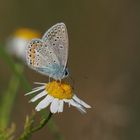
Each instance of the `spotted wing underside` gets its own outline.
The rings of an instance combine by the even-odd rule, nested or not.
[[[50,76],[54,75],[56,76],[52,78],[58,79],[56,78],[62,79],[63,77],[64,71],[66,68],[67,61],[68,55],[68,36],[66,27],[64,23],[58,23],[50,28],[44,35],[42,38],[43,39],[34,39],[29,42],[27,46],[26,57],[27,55],[27,62],[30,67],[35,70],[43,74]]]
[[[60,64],[63,68],[64,71],[67,64],[68,54],[68,36],[67,29],[64,23],[58,23],[56,24],[49,29],[44,35],[42,39],[46,44],[50,44],[49,45],[52,49],[58,59]]]
[[[34,39],[30,41],[27,46],[26,56],[27,60],[27,64],[33,69],[36,70],[41,73],[46,75],[50,76],[51,71],[54,71],[51,68],[54,63],[58,63],[59,65],[59,62],[52,49],[50,48],[52,47],[47,46],[42,40],[38,39]],[[43,73],[42,69],[46,69],[45,70]]]

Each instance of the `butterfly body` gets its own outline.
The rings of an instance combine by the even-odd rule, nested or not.
[[[68,70],[67,67],[63,72],[63,66],[59,65],[52,65],[51,67],[47,68],[48,67],[41,68],[37,68],[37,71],[41,71],[39,72],[46,75],[50,75],[48,76],[51,77],[55,79],[56,80],[60,80],[66,77],[68,75],[66,74]]]
[[[27,55],[27,63],[30,67],[38,72],[53,78],[56,80],[60,80],[68,76],[68,70],[66,66],[67,65],[68,49],[68,38],[67,31],[66,27],[64,23],[58,23],[50,28],[44,35],[42,38],[43,39],[34,39],[29,42],[27,46],[26,57]]]

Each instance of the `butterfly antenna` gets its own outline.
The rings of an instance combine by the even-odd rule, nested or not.
[[[72,76],[67,77],[69,78],[72,85],[73,90],[74,90],[75,82],[73,78],[72,77]]]

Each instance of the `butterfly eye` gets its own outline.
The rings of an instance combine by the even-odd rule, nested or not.
[[[68,76],[69,74],[69,72],[67,68],[65,71],[65,76]]]

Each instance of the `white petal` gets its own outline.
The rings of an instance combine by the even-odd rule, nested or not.
[[[63,112],[64,101],[62,100],[60,100],[59,103],[58,112]]]
[[[31,90],[35,90],[43,87],[44,86],[38,86],[40,87],[36,87]],[[45,85],[44,88],[45,90]]]
[[[77,110],[81,112],[82,114],[86,113],[86,112],[85,108],[81,107],[77,107]]]
[[[56,113],[58,110],[59,104],[59,100],[58,99],[54,99],[52,102],[50,107],[51,113]]]
[[[80,99],[75,95],[74,94],[73,99],[84,107],[86,108],[90,108],[92,107]]]
[[[46,83],[34,82],[34,84],[45,85],[46,85]]]
[[[69,103],[70,100],[66,99],[63,99],[64,102]]]
[[[25,94],[26,95],[24,96],[29,95],[36,92],[44,89],[46,87],[44,86],[43,86],[38,89],[32,91]]]
[[[64,99],[63,100],[66,104],[67,102],[70,108],[70,100],[68,99]]]
[[[76,107],[81,113],[86,113],[86,110],[83,108],[85,107],[83,107],[79,104],[73,100],[71,98],[70,103],[71,105]]]
[[[48,94],[47,93],[45,90],[43,91],[31,99],[29,102],[34,102],[44,96]]]
[[[70,102],[71,105],[77,107],[81,107],[81,105],[76,102],[75,101],[71,99]]]
[[[40,110],[45,108],[53,101],[54,97],[53,97],[49,95],[48,95],[36,106],[35,110],[40,111]]]

